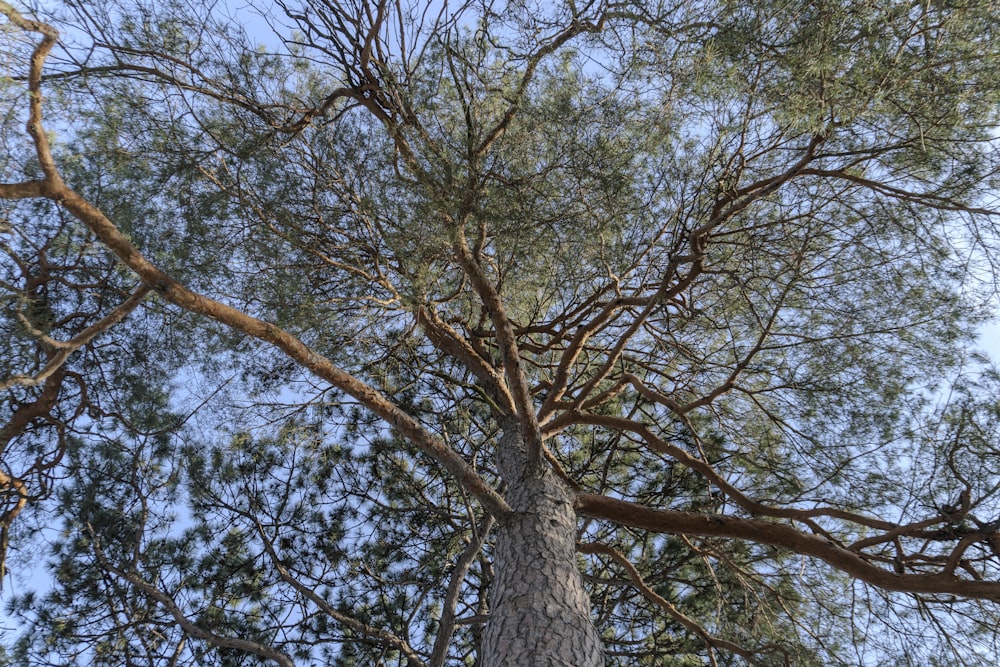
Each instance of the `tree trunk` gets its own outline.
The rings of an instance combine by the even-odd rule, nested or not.
[[[489,621],[484,631],[482,663],[484,667],[604,667],[602,642],[590,618],[590,600],[584,589],[575,553],[576,523],[572,493],[558,477],[549,470],[529,477],[520,435],[516,426],[510,426],[501,440],[498,464],[508,486],[506,499],[515,512],[512,517],[498,525]]]

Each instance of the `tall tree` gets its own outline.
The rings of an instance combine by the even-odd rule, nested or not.
[[[38,547],[31,535],[48,526],[50,591],[17,595],[9,608],[32,628],[7,645],[20,664],[419,665],[993,664],[1000,592],[999,378],[971,355],[974,328],[989,315],[997,225],[1000,12],[994,2],[474,2],[446,4],[328,0],[270,5],[125,1],[71,2],[30,15],[0,0],[5,26],[3,207],[3,545],[18,566]]]

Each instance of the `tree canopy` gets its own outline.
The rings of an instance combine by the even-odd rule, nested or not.
[[[101,0],[14,6],[2,0],[4,73],[0,86],[0,568],[9,615],[24,625],[4,635],[4,659],[19,665],[578,665],[992,665],[1000,651],[1000,374],[975,352],[975,333],[996,308],[1000,202],[1000,9],[995,2],[829,0],[510,2]],[[50,578],[39,592],[25,579],[33,564]]]

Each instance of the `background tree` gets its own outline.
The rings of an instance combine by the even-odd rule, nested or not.
[[[993,301],[997,170],[998,10],[989,3],[496,3],[432,6],[359,0],[235,8],[176,2],[69,3],[28,16],[7,4],[3,198],[3,536],[16,563],[49,542],[50,592],[18,594],[9,607],[31,629],[7,643],[18,664],[387,665],[991,664],[995,652],[999,574],[996,374],[971,356],[972,335]]]

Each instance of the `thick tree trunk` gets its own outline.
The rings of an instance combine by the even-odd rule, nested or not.
[[[507,500],[515,512],[511,518],[498,525],[490,615],[484,634],[482,664],[486,667],[604,667],[601,639],[590,618],[590,601],[584,589],[575,554],[576,520],[571,491],[550,471],[528,477],[517,428],[508,428],[501,441],[500,468],[508,484]]]

